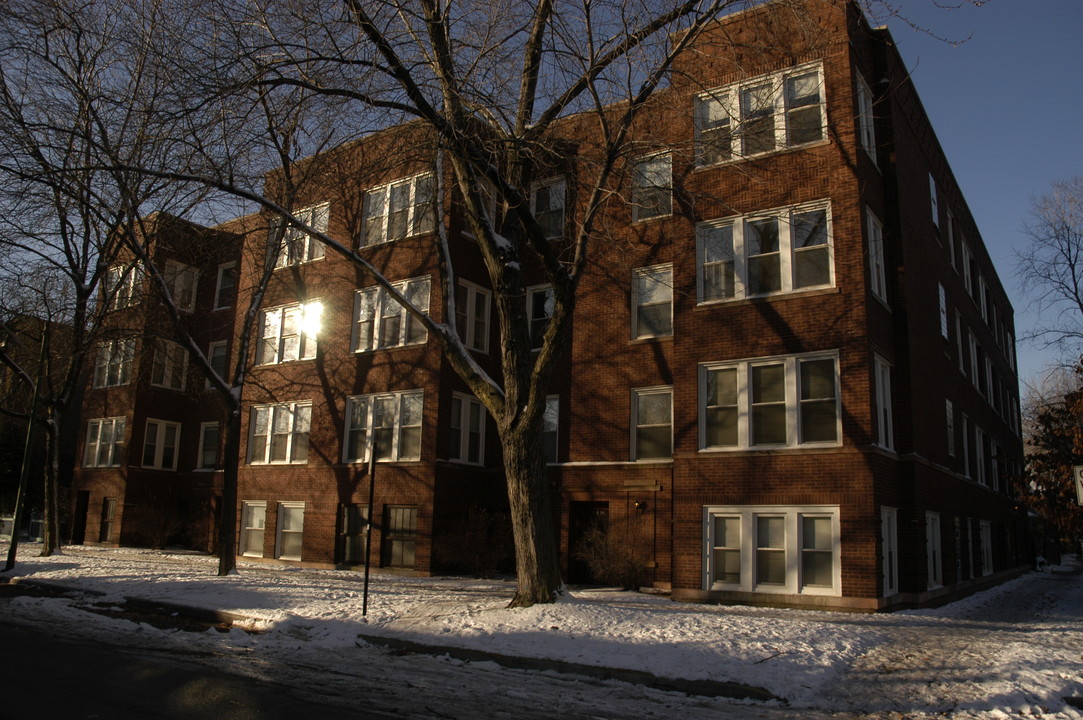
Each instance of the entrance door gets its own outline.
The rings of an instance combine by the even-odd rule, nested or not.
[[[577,557],[579,549],[585,537],[593,531],[598,529],[603,536],[608,530],[608,502],[576,502],[572,501],[569,506],[569,556],[568,563],[569,573],[568,582],[575,584],[588,584],[597,582],[587,563]]]

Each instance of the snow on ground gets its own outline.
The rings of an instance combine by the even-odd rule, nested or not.
[[[263,633],[250,636],[235,629],[229,637],[237,648],[267,645],[352,649],[359,634],[394,637],[432,645],[461,647],[503,654],[643,671],[662,677],[733,682],[764,688],[795,707],[868,713],[873,717],[915,717],[947,715],[958,718],[1083,717],[1063,699],[1083,695],[1083,577],[1065,572],[1033,573],[941,609],[870,615],[675,603],[661,595],[579,589],[567,603],[512,610],[505,608],[515,589],[508,581],[455,578],[411,578],[374,572],[371,579],[368,617],[362,617],[363,574],[241,562],[238,574],[218,579],[214,557],[137,550],[73,547],[52,558],[35,557],[40,546],[25,545],[11,577],[58,584],[103,594],[98,600],[120,604],[129,596],[236,613],[253,619],[241,625]],[[58,603],[54,612],[67,612],[60,601],[21,599],[25,603]]]

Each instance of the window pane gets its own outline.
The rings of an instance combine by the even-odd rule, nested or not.
[[[384,241],[385,190],[381,188],[367,193],[365,205],[365,223],[363,245],[371,245]]]
[[[796,253],[794,258],[795,266],[794,286],[796,289],[830,284],[830,259],[828,250],[825,246],[820,248],[800,250]]]
[[[703,256],[703,300],[711,300],[735,297],[733,233],[732,225],[701,228],[700,234]]]
[[[746,224],[746,251],[748,256],[749,292],[753,294],[776,292],[781,289],[781,277],[779,251],[779,230],[777,217],[751,221]]]
[[[672,453],[671,444],[671,430],[669,426],[663,427],[653,427],[639,428],[637,432],[637,438],[636,457],[641,459],[670,457]]]
[[[736,583],[740,583],[740,550],[735,550],[715,549],[713,552],[713,582]]]
[[[803,402],[801,406],[801,426],[802,442],[832,442],[837,440],[837,423],[836,402],[832,401],[815,401]]]
[[[801,372],[801,400],[810,399],[835,398],[835,376],[833,359],[821,359],[819,360],[808,360],[800,362]]]
[[[752,403],[785,402],[785,373],[783,364],[770,365],[757,366],[751,367],[752,396]]]
[[[656,393],[643,393],[638,395],[637,424],[646,425],[669,424],[671,415],[671,397],[669,393],[654,392]]]
[[[788,110],[787,125],[787,144],[794,145],[821,140],[823,135],[819,103],[818,75],[813,73],[802,75],[786,79],[786,101]]]
[[[637,337],[648,337],[663,336],[672,334],[672,316],[671,307],[669,303],[641,306],[638,313],[638,330]]]
[[[775,149],[774,110],[774,92],[769,84],[742,90],[740,95],[742,123],[743,152],[748,155],[771,151]]]
[[[425,175],[415,179],[414,212],[412,234],[419,234],[433,232],[435,225],[435,214],[434,203],[435,195],[433,175]]]

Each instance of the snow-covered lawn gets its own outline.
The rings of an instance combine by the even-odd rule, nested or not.
[[[118,604],[130,596],[236,613],[252,619],[239,624],[260,634],[230,633],[235,646],[255,648],[268,644],[318,646],[339,650],[356,646],[358,635],[380,635],[434,645],[478,649],[501,654],[645,671],[661,677],[734,682],[766,689],[795,707],[870,713],[875,717],[916,717],[947,714],[958,718],[1038,716],[1079,719],[1083,714],[1064,703],[1064,697],[1083,696],[1083,577],[1062,572],[1034,573],[941,609],[881,615],[866,615],[673,603],[665,596],[611,591],[578,591],[567,603],[514,610],[505,609],[514,589],[511,582],[454,578],[413,578],[373,573],[367,618],[362,616],[362,573],[305,569],[242,562],[235,576],[216,578],[214,558],[196,555],[75,547],[51,558],[35,557],[40,546],[26,545],[10,578],[64,585],[98,593]],[[23,603],[64,603],[70,601],[19,599]]]

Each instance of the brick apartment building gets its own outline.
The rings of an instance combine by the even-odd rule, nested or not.
[[[570,582],[591,580],[575,551],[588,529],[602,526],[640,559],[642,583],[671,588],[676,599],[758,603],[871,611],[939,602],[1013,576],[1031,558],[1025,524],[1011,491],[1022,464],[1012,308],[888,31],[870,28],[855,6],[809,0],[804,20],[760,7],[720,19],[674,67],[670,83],[636,125],[642,152],[628,160],[621,193],[606,207],[609,237],[595,244],[573,317],[571,343],[551,388],[544,441],[557,500],[561,561]],[[366,459],[379,449],[372,549],[381,566],[425,573],[465,568],[483,556],[497,565],[510,550],[499,527],[507,502],[495,428],[425,330],[354,265],[290,229],[264,302],[244,402],[238,555],[347,569],[363,562],[369,487]],[[175,535],[204,546],[212,524],[221,411],[198,371],[185,372],[185,351],[157,333],[156,298],[136,294],[140,274],[120,267],[114,338],[102,344],[87,394],[83,463],[75,478],[88,542],[136,543],[168,517]],[[361,253],[434,317],[444,318],[442,279],[432,242],[440,207],[459,273],[457,327],[483,367],[494,372],[498,337],[486,272],[422,130],[403,125],[327,153],[295,205],[300,216]],[[160,262],[218,364],[230,357],[244,300],[271,222],[256,215],[210,230],[163,216]],[[559,236],[577,208],[576,175],[557,164],[530,192],[540,222]],[[573,115],[559,126],[572,156],[590,154],[590,125]],[[532,326],[546,321],[546,290],[542,273],[525,299]]]

